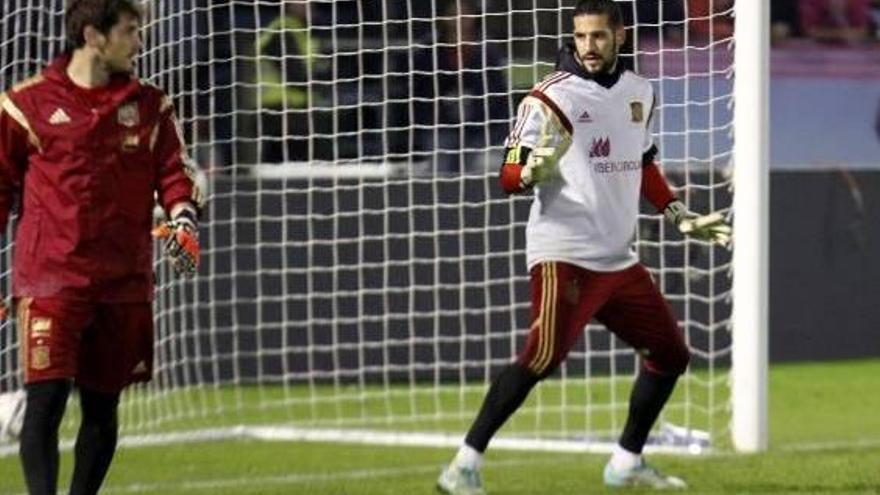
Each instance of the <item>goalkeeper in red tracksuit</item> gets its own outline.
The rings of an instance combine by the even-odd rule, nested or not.
[[[134,382],[150,380],[153,364],[153,323],[151,305],[153,286],[151,226],[155,197],[171,218],[156,231],[177,271],[192,274],[197,268],[199,251],[196,232],[199,195],[191,177],[180,132],[169,98],[158,89],[133,77],[134,60],[141,47],[140,28],[141,11],[136,0],[80,0],[70,3],[65,18],[69,49],[38,75],[0,94],[0,230],[4,230],[15,198],[20,201],[13,271],[13,283],[27,401],[19,451],[29,494],[56,494],[58,471],[58,429],[72,385],[77,385],[82,411],[82,421],[76,442],[71,494],[97,494],[116,448],[118,400],[122,389]]]

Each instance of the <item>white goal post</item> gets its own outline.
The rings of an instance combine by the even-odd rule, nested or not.
[[[200,226],[204,261],[196,280],[179,280],[157,256],[155,380],[125,392],[120,413],[123,444],[150,444],[226,437],[412,445],[457,445],[475,415],[490,380],[524,345],[529,307],[524,242],[530,196],[504,197],[496,181],[503,141],[520,98],[553,67],[557,48],[570,39],[572,0],[257,0],[143,0],[145,45],[137,67],[140,75],[172,95],[190,151],[206,176],[210,199]],[[629,26],[623,61],[653,82],[658,98],[656,134],[660,162],[681,198],[698,211],[721,211],[735,220],[734,252],[681,236],[648,206],[641,215],[635,246],[676,313],[694,358],[651,437],[648,450],[691,453],[731,449],[751,451],[766,449],[767,435],[767,2],[756,0],[622,0]],[[492,444],[500,448],[608,452],[625,420],[629,389],[638,367],[638,356],[599,325],[590,324],[560,370],[537,388]],[[63,1],[8,0],[0,24],[0,85],[4,90],[38,70],[63,48]],[[0,394],[21,389],[16,326],[9,321],[0,327]],[[11,247],[0,256],[3,294],[9,294]],[[61,437],[74,438],[78,408],[70,406]],[[0,439],[0,454],[16,448]]]
[[[736,59],[734,127],[736,131],[734,154],[735,158],[734,175],[734,226],[736,238],[733,261],[733,330],[734,340],[732,362],[732,435],[734,446],[740,452],[755,452],[765,450],[768,444],[768,380],[769,270],[769,55],[770,4],[761,0],[736,0]]]

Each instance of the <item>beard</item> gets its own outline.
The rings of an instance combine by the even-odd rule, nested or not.
[[[592,72],[594,73],[608,73],[612,71],[617,64],[618,56],[618,48],[616,40],[612,39],[611,43],[612,43],[608,58],[600,55],[602,59],[602,63],[598,70]],[[590,72],[586,65],[587,60],[578,54],[579,61],[584,69]]]
[[[133,61],[128,63],[124,61],[116,62],[106,61],[104,65],[108,73],[112,75],[132,75],[135,69],[135,65]]]
[[[607,60],[603,58],[602,65],[595,71],[591,71],[587,69],[588,72],[601,73],[609,73],[613,70],[616,65],[617,61],[616,55]],[[584,65],[585,70],[587,65]]]
[[[122,54],[116,54],[111,50],[102,50],[99,54],[99,62],[107,73],[113,75],[130,75],[134,74],[136,65],[136,57],[127,56],[123,58]]]

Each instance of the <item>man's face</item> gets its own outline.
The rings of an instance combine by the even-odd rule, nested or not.
[[[587,14],[574,17],[574,36],[578,60],[588,72],[593,74],[610,71],[616,62],[619,48],[625,40],[625,32],[622,26],[615,30],[609,25],[608,15],[597,15]]]
[[[104,41],[99,48],[99,57],[110,73],[131,73],[134,69],[136,57],[141,49],[142,43],[140,32],[140,22],[137,17],[127,13],[121,13],[118,21],[104,37]]]

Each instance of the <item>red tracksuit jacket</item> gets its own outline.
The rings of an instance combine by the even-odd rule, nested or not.
[[[91,89],[78,88],[65,73],[70,56],[62,56],[37,76],[0,95],[0,233],[5,229],[14,197],[20,194],[20,207],[13,267],[13,290],[16,297],[46,297],[103,302],[139,302],[152,300],[153,287],[151,226],[155,192],[166,212],[180,202],[197,202],[198,196],[186,163],[185,150],[170,100],[158,89],[128,76],[114,76],[106,87]]]

